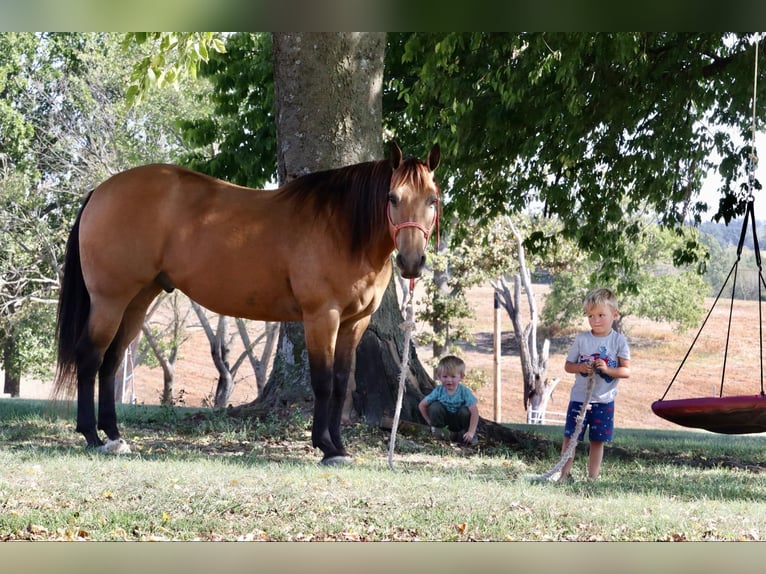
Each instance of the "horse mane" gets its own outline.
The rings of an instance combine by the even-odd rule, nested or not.
[[[297,209],[311,209],[315,217],[326,216],[332,222],[349,230],[349,247],[352,254],[362,253],[374,242],[381,228],[388,225],[385,209],[389,192],[392,187],[392,177],[397,185],[407,182],[416,184],[418,189],[426,184],[427,167],[418,158],[408,158],[403,159],[395,173],[389,160],[371,161],[333,169],[314,172],[299,177],[283,185],[278,192],[280,198],[295,202]]]

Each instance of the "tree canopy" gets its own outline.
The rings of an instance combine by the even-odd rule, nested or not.
[[[631,246],[640,237],[641,227],[624,222],[648,213],[664,226],[678,228],[688,222],[698,223],[708,206],[697,197],[707,170],[716,169],[723,181],[716,217],[728,220],[744,211],[745,191],[734,184],[746,176],[749,153],[755,48],[751,35],[713,33],[544,33],[483,33],[391,34],[389,42],[384,110],[388,129],[407,144],[438,139],[442,147],[449,209],[481,220],[533,206],[562,220],[561,235],[575,240],[580,249],[599,262],[603,277],[635,289],[634,273],[639,263],[631,254]],[[692,262],[702,251],[694,240],[676,251],[675,262]],[[557,237],[538,233],[527,238],[528,250],[542,250]],[[766,107],[757,109],[759,122],[766,116]],[[716,166],[713,152],[724,159]]]

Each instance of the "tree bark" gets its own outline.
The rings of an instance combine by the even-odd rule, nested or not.
[[[16,339],[12,335],[5,338],[3,345],[3,365],[5,370],[4,375],[4,393],[8,394],[12,397],[20,397],[20,383],[21,375],[15,368],[14,356],[15,352]]]
[[[374,314],[370,325],[363,336],[357,349],[355,374],[356,388],[352,396],[355,411],[371,424],[379,424],[384,417],[392,417],[394,413],[403,354],[404,332],[401,326],[403,319],[398,302],[393,278],[389,283],[380,307]],[[434,383],[418,359],[414,345],[410,343],[410,348],[405,351],[409,353],[409,371],[405,381],[405,392],[400,416],[401,420],[424,422],[418,410],[418,404],[423,397],[434,388]]]
[[[148,344],[152,350],[161,367],[163,374],[163,389],[161,399],[161,405],[170,406],[174,404],[174,364],[176,356],[176,352],[174,348],[167,358],[164,354],[159,343],[152,332],[146,320],[142,323],[142,332]]]
[[[234,389],[234,383],[233,374],[229,361],[230,349],[227,328],[228,318],[223,315],[218,315],[218,325],[215,336],[211,342],[211,356],[218,372],[219,376],[214,398],[214,408],[225,408],[228,401]]]
[[[382,91],[385,33],[274,33],[273,44],[279,183],[310,172],[382,158]],[[400,327],[402,316],[396,294],[394,275],[375,314],[357,349],[352,403],[359,417],[376,424],[395,410],[404,334]],[[314,401],[309,381],[309,369],[302,323],[283,323],[271,374],[262,394],[253,402],[227,411],[233,416],[259,416],[282,408],[311,407]],[[411,345],[408,375],[400,419],[424,422],[416,406],[423,396],[434,386]],[[504,442],[518,442],[506,427],[482,420],[479,427],[488,435],[508,437]]]
[[[382,158],[382,88],[385,33],[274,33],[273,40],[279,176],[281,183],[309,172]],[[391,416],[395,405],[404,333],[399,327],[402,319],[393,279],[357,350],[353,392],[350,400],[357,415],[376,424],[386,415]],[[254,402],[234,410],[233,414],[242,416],[298,405],[308,409],[313,403],[302,323],[282,323],[273,368],[262,394]],[[410,351],[410,373],[401,417],[421,421],[416,404],[433,383],[418,360],[413,346]]]
[[[278,150],[278,175],[280,184],[307,173],[381,158],[382,94],[383,59],[386,34],[326,33],[274,33],[273,40],[274,75]],[[313,397],[309,383],[309,369],[302,322],[285,322],[281,326],[273,368],[260,400],[284,405],[298,403],[311,404]]]

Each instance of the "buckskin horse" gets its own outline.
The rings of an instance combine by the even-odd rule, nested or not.
[[[159,293],[177,288],[199,304],[219,314],[265,321],[303,321],[314,400],[311,443],[322,451],[324,465],[351,461],[340,434],[341,413],[355,349],[382,297],[392,272],[392,253],[401,276],[413,280],[422,274],[429,237],[439,220],[439,189],[433,174],[441,158],[438,143],[429,152],[425,161],[403,155],[397,143],[391,142],[389,158],[303,175],[272,191],[240,187],[178,166],[159,164],[141,166],[114,175],[89,192],[68,237],[57,317],[58,360],[54,394],[60,397],[77,397],[76,430],[84,435],[88,447],[105,448],[98,431],[105,431],[108,445],[125,444],[118,429],[113,388],[116,371],[127,345],[139,332],[149,306]],[[98,374],[98,422],[95,411],[95,381]]]

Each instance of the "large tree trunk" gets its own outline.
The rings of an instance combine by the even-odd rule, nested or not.
[[[382,91],[385,33],[274,33],[273,45],[279,183],[309,172],[382,158]],[[357,350],[352,403],[359,416],[376,424],[395,410],[404,333],[399,327],[402,319],[393,279]],[[229,410],[232,416],[257,416],[283,408],[310,407],[314,401],[309,381],[309,369],[302,323],[283,323],[271,374],[262,394],[253,403]],[[400,419],[424,422],[416,407],[424,393],[433,388],[433,382],[422,366],[411,346],[407,386]],[[513,433],[504,427],[482,420],[479,427],[490,438],[495,437],[506,442],[518,442]]]
[[[278,161],[279,184],[307,173],[381,158],[382,83],[385,34],[331,33],[274,33],[273,48]],[[281,326],[272,372],[260,398],[264,402],[282,404],[311,403],[313,399],[309,383],[309,368],[302,323],[288,322]]]
[[[13,359],[16,351],[16,340],[12,333],[4,340],[3,347],[3,365],[5,370],[4,379],[4,393],[8,394],[12,397],[20,397],[20,383],[21,375],[15,368],[16,363]]]
[[[382,88],[385,33],[274,33],[273,44],[279,175],[280,183],[309,172],[382,158]],[[355,389],[351,402],[359,416],[377,423],[385,415],[392,415],[395,404],[404,333],[398,326],[402,321],[393,280],[358,348],[356,358]],[[302,323],[282,323],[272,372],[262,394],[252,403],[236,410],[233,414],[258,413],[282,407],[301,405],[307,408],[314,402],[309,380],[309,369]],[[402,411],[402,418],[419,418],[417,403],[422,397],[422,389],[430,389],[433,384],[417,359],[412,347],[408,391]]]
[[[370,423],[379,424],[384,417],[393,417],[398,389],[398,383],[404,349],[404,332],[401,327],[403,320],[397,298],[394,279],[387,288],[380,307],[373,316],[372,320],[357,349],[355,376],[356,388],[353,394],[354,409]],[[418,404],[425,394],[433,389],[434,383],[418,359],[414,345],[410,342],[409,355],[409,372],[405,382],[405,391],[400,418],[404,420],[424,422],[418,410]]]

